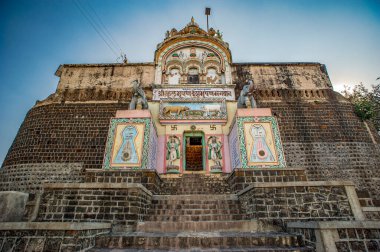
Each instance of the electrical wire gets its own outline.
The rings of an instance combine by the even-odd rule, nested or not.
[[[118,48],[120,51],[121,54],[123,51],[118,43],[114,38],[105,25],[100,17],[92,6],[89,1],[85,1],[97,18],[100,24],[103,28],[105,31],[106,35],[108,34],[109,39],[110,39],[114,46]]]
[[[86,19],[94,29],[101,38],[112,52],[114,53],[116,57],[120,57],[119,56],[117,53],[107,41],[105,37],[103,35],[98,27],[96,27],[96,23],[91,19],[93,19],[90,14],[86,13],[86,11],[84,7],[81,4],[79,0],[73,0],[75,4],[75,5],[81,13]]]

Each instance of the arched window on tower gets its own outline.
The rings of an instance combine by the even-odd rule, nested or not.
[[[219,79],[218,77],[217,70],[214,68],[209,68],[207,69],[206,80],[206,84],[215,84],[219,83]]]
[[[199,82],[199,72],[197,68],[190,68],[188,72],[188,83],[191,84],[198,84]]]
[[[181,74],[180,75],[180,70],[176,68],[172,68],[169,73],[168,85],[169,84],[180,84]]]

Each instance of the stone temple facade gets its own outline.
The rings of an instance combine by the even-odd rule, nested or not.
[[[352,105],[333,89],[325,65],[318,63],[233,63],[231,51],[219,32],[211,28],[206,32],[192,19],[183,29],[167,31],[164,40],[157,45],[153,62],[112,64],[64,64],[55,71],[60,78],[56,92],[36,104],[28,113],[0,169],[0,251],[110,251],[114,249],[121,251],[380,251],[380,139],[372,124],[361,121],[355,114]]]

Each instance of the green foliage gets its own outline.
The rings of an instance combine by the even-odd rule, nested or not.
[[[355,86],[352,90],[345,86],[345,90],[342,93],[347,99],[353,103],[355,112],[360,119],[364,120],[369,120],[373,122],[378,131],[380,130],[380,83],[372,86],[372,90],[370,92],[362,83]],[[380,81],[380,77],[376,79]]]

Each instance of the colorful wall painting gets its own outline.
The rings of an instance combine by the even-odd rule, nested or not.
[[[174,101],[175,100],[168,101],[164,101],[166,100],[160,102],[160,119],[172,120],[195,119],[207,119],[205,120],[214,119],[227,119],[227,114],[225,100],[192,100],[185,99]]]
[[[271,124],[270,122],[263,122],[259,123],[244,123],[244,133],[247,152],[248,166],[258,165],[278,165],[278,161],[273,134]]]
[[[261,167],[272,168],[280,168],[286,166],[284,154],[280,136],[276,119],[271,116],[259,116],[257,117],[237,117],[236,122],[238,137],[240,154],[241,168],[257,168]],[[233,168],[236,168],[239,162],[233,153],[234,144],[235,138],[233,128],[231,131],[229,138],[230,139],[231,157]]]
[[[241,157],[239,141],[238,135],[237,124],[235,121],[234,126],[233,126],[228,137],[230,150],[229,150],[232,168],[232,169],[237,168],[241,168]]]
[[[155,155],[152,156],[153,152],[149,153],[149,139],[151,128],[151,120],[148,118],[135,118],[131,119],[125,118],[112,118],[108,135],[105,154],[104,163],[103,165],[104,169],[117,168],[151,168],[147,166],[154,165],[147,162],[152,158],[155,160]]]

